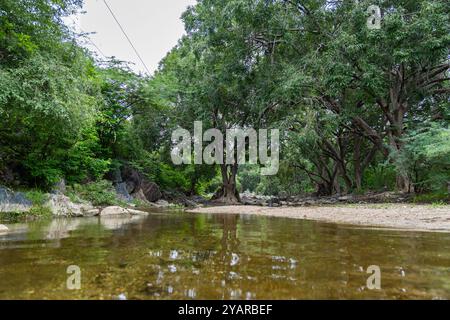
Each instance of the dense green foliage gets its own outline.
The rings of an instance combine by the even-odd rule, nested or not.
[[[376,1],[384,13],[381,30],[367,28],[367,9],[374,1],[297,1],[205,0],[186,11],[184,18],[188,34],[163,62],[161,73],[174,80],[175,108],[187,123],[181,122],[185,127],[197,120],[222,129],[238,127],[275,127],[285,130],[282,153],[282,168],[276,177],[257,177],[258,171],[241,170],[239,180],[244,180],[244,188],[267,194],[306,192],[313,188],[320,195],[360,191],[371,189],[428,192],[446,189],[450,176],[450,159],[446,151],[450,142],[445,139],[449,121],[448,51],[450,42],[449,7],[445,1]],[[224,184],[230,182],[224,174]]]
[[[251,191],[269,195],[315,193],[319,195],[353,192],[392,190],[445,193],[450,177],[449,45],[450,41],[449,4],[444,0],[359,1],[293,0],[201,0],[182,15],[187,33],[162,61],[159,70],[150,78],[132,73],[125,64],[115,60],[99,62],[77,44],[77,36],[63,25],[62,18],[81,6],[81,0],[0,0],[0,178],[2,184],[49,188],[63,177],[72,185],[101,181],[110,172],[124,164],[132,165],[165,189],[177,190],[189,194],[215,194],[228,202],[238,198],[237,191]],[[222,165],[217,167],[204,165],[175,166],[170,162],[171,132],[178,127],[193,129],[194,121],[203,121],[204,128],[278,128],[283,131],[280,170],[277,176],[262,177],[259,166]],[[369,29],[367,7],[378,4],[383,13],[382,29]],[[78,193],[95,194],[95,201],[110,203],[108,187],[102,196],[97,183],[78,188]]]

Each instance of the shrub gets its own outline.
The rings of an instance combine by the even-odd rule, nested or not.
[[[68,188],[68,196],[73,200],[83,200],[91,202],[95,206],[124,205],[118,198],[115,190],[111,182],[105,180],[101,180],[96,182],[92,182],[84,185],[76,184]]]

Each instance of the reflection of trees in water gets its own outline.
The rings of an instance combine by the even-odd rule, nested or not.
[[[222,224],[222,229],[221,248],[218,253],[219,262],[219,266],[222,271],[221,281],[222,289],[222,298],[226,298],[226,283],[230,280],[237,280],[238,283],[234,283],[239,286],[239,279],[232,279],[232,274],[239,278],[239,274],[232,270],[238,270],[241,257],[238,255],[240,242],[238,238],[238,227],[239,215],[224,215],[220,217]],[[231,290],[230,294],[231,296],[236,295],[235,290],[229,289]],[[240,298],[237,295],[236,298]]]
[[[221,217],[223,222],[223,226],[221,244],[221,249],[218,253],[224,262],[231,260],[232,254],[236,252],[239,246],[239,241],[238,237],[237,228],[239,216],[235,215],[225,215]]]

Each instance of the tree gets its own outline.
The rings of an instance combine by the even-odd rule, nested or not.
[[[194,7],[190,8],[183,16],[186,25],[187,35],[178,46],[163,62],[161,72],[169,74],[175,79],[177,92],[174,104],[177,111],[178,124],[185,128],[192,128],[194,121],[203,121],[203,127],[217,128],[224,132],[228,129],[251,127],[257,129],[262,125],[268,125],[275,112],[268,114],[269,108],[273,109],[275,105],[266,91],[269,87],[270,81],[265,77],[273,67],[267,45],[257,45],[251,41],[253,37],[253,24],[269,13],[271,6],[259,1],[227,1],[208,0],[200,2]],[[239,203],[236,178],[238,171],[238,163],[228,164],[224,162],[220,167],[223,185],[214,198],[218,201],[229,203]]]
[[[286,68],[287,82],[291,84],[284,96],[291,97],[290,103],[302,108],[316,110],[317,117],[330,117],[321,124],[315,132],[326,132],[331,120],[338,124],[331,138],[322,135],[318,146],[323,152],[315,157],[317,162],[323,162],[323,153],[336,164],[338,177],[343,180],[347,189],[361,189],[364,169],[373,161],[377,152],[381,152],[386,159],[401,152],[404,146],[403,138],[413,126],[418,116],[430,120],[438,118],[443,114],[438,102],[434,104],[436,108],[424,110],[424,101],[429,100],[439,101],[448,97],[448,54],[449,38],[448,7],[445,1],[377,1],[384,13],[382,28],[377,31],[366,27],[368,2],[363,2],[358,5],[350,1],[284,1],[285,5],[295,17],[290,20],[296,22],[296,27],[289,25],[280,32],[279,40],[292,50],[286,50],[290,67]],[[398,170],[397,189],[410,192],[411,186],[409,177],[404,170]],[[315,174],[321,176],[322,169],[317,166]],[[353,177],[347,167],[352,167]]]

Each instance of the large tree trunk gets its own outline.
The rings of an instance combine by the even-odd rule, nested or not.
[[[398,191],[401,191],[406,193],[410,193],[414,190],[412,190],[412,185],[410,179],[407,175],[399,174],[398,174],[396,178],[396,187]]]
[[[212,200],[217,203],[227,204],[231,204],[231,205],[240,203],[240,198],[239,193],[237,189],[237,185],[236,180],[238,168],[238,163],[233,165],[221,165],[221,169],[222,177],[223,184],[221,188],[217,191]]]

